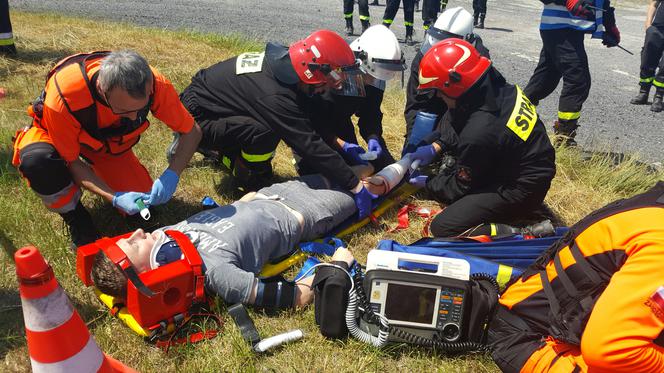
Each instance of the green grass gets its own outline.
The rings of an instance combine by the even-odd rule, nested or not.
[[[329,341],[320,335],[314,322],[313,307],[272,317],[252,312],[257,327],[263,337],[298,328],[303,329],[306,335],[304,340],[261,356],[253,355],[222,308],[221,316],[226,322],[222,336],[200,344],[172,349],[168,355],[146,343],[118,321],[108,315],[89,289],[85,289],[75,275],[75,256],[71,251],[62,221],[56,214],[48,213],[11,165],[11,148],[9,140],[15,130],[30,122],[24,114],[25,107],[42,89],[45,73],[58,58],[80,51],[131,48],[142,54],[181,90],[197,70],[244,51],[259,50],[262,45],[237,36],[227,37],[187,32],[177,32],[140,28],[124,24],[78,19],[58,15],[12,12],[19,55],[15,58],[0,57],[0,86],[7,89],[9,95],[0,102],[0,230],[18,246],[34,243],[53,266],[58,278],[104,351],[138,370],[147,372],[250,371],[412,371],[494,372],[498,370],[487,355],[443,357],[422,349],[399,345],[379,350],[353,340]],[[572,223],[594,209],[612,200],[640,192],[662,177],[662,173],[649,173],[634,156],[616,166],[606,157],[596,156],[587,161],[575,150],[558,149],[558,173],[547,201],[564,223]],[[160,224],[174,223],[199,210],[201,197],[208,194],[224,204],[240,197],[230,192],[227,175],[204,163],[197,155],[184,173],[174,200],[158,210]],[[0,353],[5,371],[30,371],[13,262],[8,254],[2,252],[0,280]],[[158,174],[166,167],[165,150],[172,137],[166,127],[155,121],[135,150],[153,176]],[[361,261],[380,238],[387,238],[409,243],[419,237],[423,222],[415,218],[410,230],[387,234],[379,227],[369,226],[349,237],[350,247]],[[389,89],[383,104],[386,139],[391,150],[397,155],[402,140],[404,93],[396,85]],[[102,232],[107,235],[123,234],[130,229],[112,207],[87,193],[84,198]],[[290,153],[282,144],[274,162],[276,173],[284,178],[296,175],[290,163]],[[382,220],[391,225],[396,224],[393,210]],[[415,200],[419,205],[434,206],[433,201]]]

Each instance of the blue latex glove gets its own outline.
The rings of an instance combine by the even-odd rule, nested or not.
[[[179,181],[179,176],[172,169],[166,169],[163,173],[153,184],[148,202],[149,205],[159,205],[165,203],[170,200],[175,191]]]
[[[437,155],[435,148],[431,145],[425,145],[417,148],[414,152],[410,153],[410,157],[412,161],[418,160],[420,161],[419,166],[425,166],[432,162]]]
[[[139,198],[146,202],[150,197],[148,194],[139,192],[116,192],[113,198],[112,203],[113,206],[120,209],[129,215],[133,215],[139,212],[140,208],[138,206],[135,201]],[[144,204],[149,205],[149,202]]]
[[[419,175],[413,177],[409,179],[409,183],[419,188],[425,187],[428,177],[427,175]]]
[[[372,210],[372,198],[376,198],[363,186],[361,190],[358,193],[354,194],[354,199],[356,206],[358,210],[358,218],[361,219],[368,217]]]
[[[347,142],[344,142],[342,149],[344,152],[352,162],[352,165],[364,165],[368,164],[367,161],[361,159],[359,155],[365,153],[365,150],[359,145]]]
[[[371,152],[375,152],[379,158],[382,154],[383,150],[378,140],[374,138],[370,138],[368,141],[368,150]]]

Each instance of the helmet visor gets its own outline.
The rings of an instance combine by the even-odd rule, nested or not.
[[[441,41],[450,38],[462,38],[464,37],[432,26],[426,32],[426,36],[424,41],[421,45],[421,51],[424,55],[432,46]]]
[[[364,97],[366,95],[362,73],[356,66],[349,69],[341,69],[333,70],[326,75],[327,80],[327,84],[333,94],[344,96]]]
[[[400,59],[387,59],[371,58],[371,71],[366,72],[379,79],[385,80],[389,80],[396,77],[400,73],[404,74],[402,73],[407,68],[404,57]]]

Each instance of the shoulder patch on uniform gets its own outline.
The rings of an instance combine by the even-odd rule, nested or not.
[[[263,60],[266,52],[246,52],[248,53],[243,53],[238,56],[236,62],[236,75],[242,75],[242,74],[258,72],[262,71]]]
[[[529,137],[533,130],[538,118],[535,107],[525,95],[519,86],[515,86],[517,91],[515,104],[511,115],[507,123],[507,127],[515,133],[520,138],[525,142]]]
[[[660,286],[649,298],[644,304],[649,307],[653,313],[660,321],[664,322],[664,286]]]

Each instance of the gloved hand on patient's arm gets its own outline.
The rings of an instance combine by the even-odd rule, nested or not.
[[[354,199],[358,212],[358,218],[361,219],[368,217],[372,210],[372,200],[378,197],[371,194],[364,186],[362,182],[359,182],[357,186],[351,191],[354,195]]]
[[[153,206],[165,203],[171,199],[177,187],[179,180],[178,174],[174,171],[167,168],[158,179],[154,181],[149,198],[147,203]]]
[[[438,154],[438,152],[432,143],[431,145],[424,145],[417,148],[414,152],[404,155],[404,159],[407,155],[413,162],[419,161],[418,166],[425,166],[431,163],[435,158]]]
[[[140,199],[144,201],[146,205],[150,205],[146,201],[151,197],[148,194],[139,192],[116,192],[114,196],[112,201],[112,205],[117,208],[120,209],[129,215],[134,215],[139,212],[141,208],[136,204],[136,200]]]

